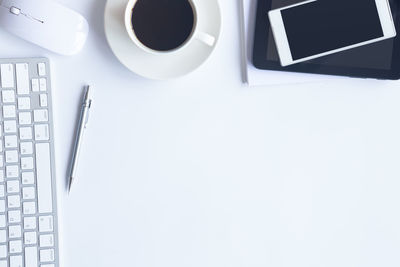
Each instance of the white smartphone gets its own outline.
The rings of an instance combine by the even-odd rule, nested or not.
[[[269,12],[269,17],[272,30],[282,66],[286,66],[335,53],[372,43],[395,37],[396,31],[388,0],[310,0],[278,9]]]

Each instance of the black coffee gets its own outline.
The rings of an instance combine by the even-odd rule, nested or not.
[[[133,30],[140,42],[149,48],[159,51],[167,51],[180,47],[190,37],[194,26],[194,12],[190,3],[188,0],[138,0],[133,8],[131,21]]]

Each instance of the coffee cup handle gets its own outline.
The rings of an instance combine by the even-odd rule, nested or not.
[[[211,47],[214,46],[216,39],[215,37],[207,33],[202,32],[198,32],[195,36],[196,39]]]

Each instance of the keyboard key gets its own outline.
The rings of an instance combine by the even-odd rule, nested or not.
[[[7,260],[0,260],[0,267],[8,267]]]
[[[32,140],[32,127],[22,127],[18,130],[20,130],[20,139],[23,140]]]
[[[6,166],[6,174],[7,178],[18,178],[19,174],[19,169],[18,165],[9,165],[11,166]]]
[[[49,140],[49,128],[47,124],[39,124],[34,126],[35,134],[35,140],[38,141],[45,141]]]
[[[19,120],[19,124],[24,125],[31,124],[32,122],[31,113],[29,112],[21,112],[18,114]]]
[[[7,133],[16,133],[17,129],[16,122],[15,120],[11,120],[7,121],[4,121],[4,132]]]
[[[17,163],[18,161],[18,151],[16,150],[9,150],[8,152],[7,150],[5,154],[6,158],[6,163]]]
[[[9,242],[9,252],[12,253],[21,253],[22,251],[22,241],[20,240],[14,240]]]
[[[31,230],[36,229],[36,217],[24,217],[24,230]]]
[[[47,83],[46,78],[40,78],[39,81],[39,88],[41,92],[47,91]]]
[[[2,228],[6,226],[6,219],[5,215],[1,214],[3,215],[0,215],[0,227]]]
[[[50,247],[54,246],[54,235],[52,234],[48,234],[44,235],[40,235],[39,240],[40,247]]]
[[[32,84],[32,91],[34,92],[38,92],[39,90],[39,79],[35,78],[31,80]]]
[[[21,221],[21,214],[20,210],[10,210],[12,211],[8,211],[8,219],[9,223],[20,223]]]
[[[30,245],[38,243],[37,242],[37,233],[35,232],[25,232],[24,235],[24,242],[26,245]]]
[[[38,72],[39,76],[45,76],[46,74],[46,67],[45,63],[38,63]]]
[[[29,170],[33,169],[34,164],[33,161],[33,157],[22,157],[21,160],[21,169],[24,170]]]
[[[1,64],[0,66],[0,70],[1,84],[3,88],[14,88],[14,68],[12,64]]]
[[[19,193],[20,191],[20,185],[18,180],[13,180],[15,181],[8,181],[7,184],[7,193],[10,194],[15,193]]]
[[[25,267],[38,267],[38,258],[37,247],[26,247],[25,250]]]
[[[32,172],[23,172],[22,175],[22,182],[25,186],[26,185],[34,184],[34,173]]]
[[[28,200],[35,199],[35,188],[33,187],[24,187],[23,189],[22,187],[22,192],[23,198],[24,200]],[[26,202],[23,204],[27,204],[31,202]],[[31,203],[35,204],[34,202]]]
[[[3,103],[14,103],[15,101],[15,94],[13,90],[3,90],[2,93],[2,99]]]
[[[4,167],[4,160],[3,155],[0,155],[0,167]]]
[[[29,110],[31,107],[30,102],[31,104],[30,98],[28,97],[19,97],[18,100],[18,109],[23,110]]]
[[[15,208],[19,208],[21,205],[21,200],[19,195],[12,195],[7,197],[8,208],[10,209]]]
[[[20,255],[16,256],[10,256],[10,267],[23,267],[22,260],[22,256]]]
[[[5,201],[6,200],[2,199],[0,201],[0,212],[3,212],[1,213],[5,212]]]
[[[1,168],[0,171],[0,182],[4,182],[4,172]]]
[[[50,262],[54,261],[54,249],[43,249],[45,250],[40,250],[40,262]]]
[[[30,90],[29,85],[29,67],[27,63],[19,63],[21,64],[16,64],[16,68],[17,88],[17,93],[18,95],[25,94],[29,94]]]
[[[32,215],[36,213],[36,203],[34,202],[24,202],[23,205],[23,211],[24,215]]]
[[[16,116],[16,109],[14,105],[5,105],[7,106],[3,106],[3,117],[6,118],[15,118]]]
[[[0,196],[1,198],[5,196],[5,190],[4,185],[0,185]]]
[[[47,122],[48,120],[48,113],[47,109],[43,109],[39,110],[34,110],[34,121],[37,122]]]
[[[6,230],[0,230],[0,243],[2,243],[6,242],[7,238]]]
[[[45,94],[40,94],[40,98],[39,96],[40,101],[38,102],[40,102],[40,106],[42,107],[46,107],[48,106],[48,102],[47,95]]]
[[[49,215],[50,216],[40,216],[39,219],[39,231],[42,232],[52,232],[53,230],[53,216]]]
[[[21,142],[20,145],[20,153],[23,155],[28,155],[33,154],[33,143],[31,142]]]
[[[37,177],[36,175],[37,180],[38,202],[39,213],[47,213],[52,212],[52,192],[51,188],[52,182],[51,183],[50,152],[50,145],[47,143],[40,143],[35,145],[36,151],[36,171]]]
[[[6,136],[4,137],[5,141],[5,148],[17,148],[17,136],[13,135],[9,135],[11,136]]]
[[[19,225],[11,225],[13,226],[9,226],[9,237],[10,239],[17,238],[21,238],[22,236],[21,226]]]
[[[5,245],[0,245],[0,258],[6,258],[8,253],[7,246]]]

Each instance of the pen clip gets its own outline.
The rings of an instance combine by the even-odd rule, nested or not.
[[[84,100],[82,104],[82,113],[83,111],[82,118],[83,122],[83,126],[85,129],[87,125],[89,120],[89,115],[92,102],[92,100],[90,86],[86,86],[86,91],[84,96]]]
[[[87,107],[90,108],[92,103],[91,89],[89,84],[86,88],[86,89],[84,100],[84,104],[83,102],[84,107]]]
[[[89,120],[90,113],[88,111],[85,117],[84,126],[85,129],[87,127]]]

